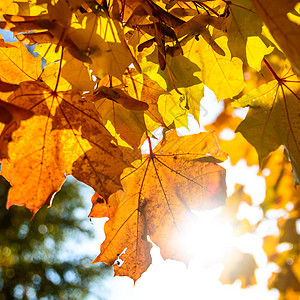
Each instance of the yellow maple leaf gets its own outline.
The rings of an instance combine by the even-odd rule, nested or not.
[[[295,73],[300,74],[300,56],[299,51],[300,43],[298,38],[297,38],[300,34],[300,30],[299,25],[288,18],[288,14],[293,10],[298,2],[297,0],[285,1],[284,3],[279,0],[250,0],[257,13],[268,28],[270,32],[281,49],[282,49],[286,56],[291,62]]]
[[[300,95],[299,82],[296,76],[288,69],[283,72],[281,78],[276,74],[269,65],[270,69],[276,79],[261,86],[244,96],[234,103],[234,106],[241,107],[250,106],[246,119],[238,126],[237,131],[241,132],[246,139],[256,148],[259,156],[260,164],[262,164],[262,160],[269,155],[269,153],[277,149],[280,145],[284,145],[288,156],[291,160],[296,185],[300,183],[299,179],[300,175],[300,151],[299,138],[300,134],[299,117],[300,108],[299,103]]]
[[[111,75],[116,77],[121,80],[125,70],[133,61],[131,54],[124,38],[124,34],[120,24],[118,21],[100,15],[98,16],[94,14],[85,14],[80,18],[78,23],[73,23],[71,28],[69,29],[68,34],[70,38],[79,49],[84,52],[91,58],[92,62],[90,66],[95,76],[102,78],[106,75]]]

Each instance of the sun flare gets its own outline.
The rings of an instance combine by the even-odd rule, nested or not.
[[[230,251],[235,243],[235,238],[233,234],[233,225],[224,222],[220,217],[221,209],[215,209],[201,212],[194,212],[195,218],[187,222],[182,226],[180,235],[174,240],[174,246],[178,247],[193,259],[197,259],[203,265],[225,261],[230,255]]]

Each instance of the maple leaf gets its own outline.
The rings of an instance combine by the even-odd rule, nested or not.
[[[243,76],[242,63],[240,59],[235,57],[231,58],[231,54],[227,45],[227,37],[220,37],[216,39],[219,45],[225,51],[225,56],[215,53],[207,43],[200,36],[199,40],[192,40],[188,42],[183,46],[184,56],[188,58],[192,62],[196,64],[201,71],[197,74],[200,80],[209,88],[213,90],[218,100],[226,98],[230,98],[238,94],[243,89],[245,84]]]
[[[11,43],[5,43],[4,45],[0,45],[0,77],[2,81],[12,84],[18,84],[23,81],[34,80],[38,79],[42,71],[41,66],[41,57],[35,57],[27,51],[26,47],[20,42],[15,42]]]
[[[293,203],[294,207],[296,208],[300,198],[300,186],[295,188],[294,183],[294,179],[292,173],[292,167],[287,159],[284,154],[284,147],[282,146],[275,151],[267,158],[263,161],[262,169],[270,170],[270,174],[265,178],[266,182],[266,193],[264,201],[261,205],[264,212],[266,212],[270,209],[285,209],[289,203]]]
[[[262,22],[253,9],[249,0],[236,0],[228,2],[228,17],[223,19],[223,23],[221,28],[224,33],[216,32],[216,35],[220,35],[225,34],[228,38],[228,48],[230,49],[232,56],[238,57],[245,63],[259,71],[261,68],[261,62],[264,56],[270,53],[275,48],[270,47],[270,43],[262,34]]]
[[[36,114],[31,118],[20,123],[12,122],[3,129],[1,136],[1,147],[2,157],[9,157],[3,161],[1,174],[11,183],[12,187],[9,192],[7,206],[15,204],[27,206],[33,214],[43,205],[49,205],[53,194],[58,191],[65,179],[65,174],[70,174],[93,187],[106,200],[110,194],[121,188],[119,176],[127,165],[122,158],[122,152],[111,143],[112,138],[99,119],[98,114],[93,103],[82,99],[81,95],[70,92],[55,92],[41,82],[22,82],[19,89],[7,100],[12,104],[31,111]]]
[[[295,15],[296,20],[291,16],[293,16],[292,12],[295,8],[298,1],[294,0],[288,1],[283,4],[281,0],[269,0],[265,1],[257,0],[250,0],[257,13],[265,24],[266,24],[270,32],[279,46],[283,51],[292,64],[295,73],[300,75],[300,55],[298,50],[300,45],[299,41],[296,37],[300,35],[299,21]]]
[[[63,56],[60,50],[58,52],[60,60],[62,57],[62,61],[61,65],[56,62],[48,63],[43,69],[43,71],[40,77],[46,84],[54,90],[57,84],[57,76],[59,73],[59,80],[57,90],[62,91],[72,90],[76,92],[77,91],[93,91],[96,83],[92,80],[89,68],[80,61],[76,59],[67,51],[63,51]]]
[[[155,80],[160,87],[166,91],[165,93],[161,93],[157,102],[158,110],[162,117],[165,125],[168,127],[174,122],[176,127],[188,126],[187,119],[187,113],[193,113],[196,119],[199,119],[199,115],[200,101],[204,95],[204,86],[200,79],[195,75],[198,75],[200,71],[199,67],[184,56],[167,57],[167,61],[168,69],[164,70],[160,70],[157,61],[156,49],[153,53],[142,60],[141,65],[143,72],[150,78]]]
[[[151,263],[150,249],[152,244],[147,241],[147,234],[154,243],[160,247],[163,258],[171,258],[188,262],[187,254],[178,250],[172,242],[174,235],[179,234],[182,225],[192,214],[192,210],[204,208],[214,208],[223,204],[226,197],[225,176],[225,169],[214,163],[226,159],[226,154],[219,149],[217,142],[212,132],[202,133],[190,136],[178,137],[174,130],[167,133],[165,139],[157,146],[157,150],[153,152],[150,145],[150,155],[143,155],[143,161],[135,161],[135,168],[126,169],[121,180],[124,191],[120,191],[110,197],[108,202],[98,201],[97,209],[91,211],[90,216],[96,217],[111,216],[105,225],[106,238],[101,247],[101,253],[93,262],[105,262],[110,265],[114,265],[115,275],[125,275],[137,280]],[[122,262],[114,264],[122,253]],[[100,208],[103,203],[103,209]]]
[[[107,76],[99,81],[97,89],[95,89],[93,95],[87,98],[94,102],[102,121],[110,132],[117,140],[119,146],[127,147],[135,149],[138,149],[142,142],[145,141],[147,129],[144,118],[144,111],[149,108],[148,104],[131,97],[123,86],[122,82],[115,78],[110,76]],[[124,84],[126,84],[126,78],[124,75]]]
[[[100,81],[98,87],[94,92],[94,95],[90,97],[95,104],[99,112],[106,127],[118,141],[118,145],[129,146],[137,149],[146,138],[146,132],[151,136],[151,131],[155,130],[161,124],[166,127],[158,110],[158,97],[167,92],[160,87],[156,82],[151,80],[147,75],[137,74],[134,75],[129,69],[122,78],[126,88],[122,87],[121,82],[113,78],[107,76]],[[145,114],[151,117],[151,121],[148,117],[147,124],[145,120]],[[129,96],[135,94],[136,98]],[[109,88],[109,85],[117,86]],[[116,88],[118,86],[123,88]]]
[[[231,252],[230,258],[226,262],[222,273],[220,279],[221,282],[225,284],[229,284],[234,282],[238,279],[240,279],[242,283],[241,286],[243,288],[247,287],[256,283],[255,275],[254,273],[257,266],[255,261],[252,255],[247,253],[242,252],[236,248],[232,248],[230,252]]]
[[[289,70],[282,73],[282,77],[279,77],[273,70],[266,60],[265,62],[276,79],[261,86],[241,98],[232,105],[238,107],[250,107],[249,111],[245,120],[238,126],[237,131],[242,133],[245,138],[256,148],[259,156],[260,165],[262,164],[262,160],[269,155],[269,153],[277,149],[280,145],[284,145],[293,166],[293,171],[296,185],[300,183],[299,179],[300,173],[300,162],[299,157],[300,149],[299,142],[300,128],[299,124],[300,98],[299,82],[293,73]]]
[[[94,14],[83,14],[77,23],[73,23],[71,28],[69,30],[69,37],[81,51],[89,53],[89,56],[92,61],[90,68],[92,69],[95,76],[102,78],[106,75],[111,75],[116,77],[121,80],[125,69],[133,62],[133,58],[124,38],[124,34],[119,22],[100,15],[98,16]],[[83,29],[81,24],[84,24]]]
[[[26,205],[34,214],[41,205],[50,205],[53,194],[61,187],[67,173],[95,188],[90,217],[109,217],[105,227],[106,238],[95,261],[103,261],[114,266],[115,274],[131,276],[136,281],[151,263],[149,238],[160,247],[163,257],[188,261],[189,255],[171,241],[181,233],[182,224],[193,219],[193,209],[210,208],[223,204],[225,197],[225,170],[217,164],[227,158],[223,151],[228,150],[233,165],[244,157],[249,165],[256,164],[256,150],[238,133],[230,141],[222,140],[222,132],[227,129],[234,131],[241,119],[236,116],[229,100],[225,100],[225,109],[214,123],[205,128],[215,131],[220,140],[219,145],[212,132],[178,138],[175,130],[165,133],[170,128],[188,126],[188,113],[193,114],[198,122],[205,85],[215,92],[218,100],[244,95],[233,106],[250,107],[249,114],[237,129],[257,148],[262,172],[266,180],[266,197],[261,206],[265,214],[271,209],[283,209],[288,217],[278,219],[279,237],[265,239],[264,245],[269,260],[281,267],[281,272],[272,274],[268,287],[280,289],[281,297],[296,299],[299,295],[299,236],[296,230],[296,224],[299,217],[299,188],[294,188],[289,159],[292,163],[295,182],[299,184],[299,81],[290,71],[282,70],[285,54],[276,49],[268,58],[273,68],[266,62],[261,67],[261,59],[275,48],[279,46],[290,60],[295,72],[299,74],[299,4],[294,0],[288,2],[252,0],[181,1],[135,0],[117,1],[51,0],[15,1],[9,0],[0,2],[1,28],[9,30],[26,45],[34,46],[40,56],[34,58],[20,42],[6,43],[0,38],[0,140],[1,172],[12,184],[9,194],[8,206],[13,204]],[[240,278],[243,287],[255,283],[254,271],[256,266],[252,257],[235,249],[233,261],[239,267],[234,269],[228,259],[220,279],[228,284]],[[220,215],[235,227],[235,234],[241,234],[254,228],[245,220],[240,221],[236,217],[240,202],[245,201],[251,206],[251,199],[243,191],[243,186],[238,186]],[[149,142],[150,154],[142,156],[139,148],[146,138],[160,126],[164,127],[164,138],[153,151]],[[291,249],[280,253],[276,247],[284,243],[291,245]],[[41,57],[46,65],[41,69]],[[263,170],[271,171],[267,177]],[[272,75],[276,79],[268,83]],[[283,156],[283,148],[283,144],[287,157]],[[271,33],[263,25],[264,21]]]
[[[125,41],[123,31],[119,22],[101,14],[87,13],[81,15],[76,19],[73,14],[69,1],[58,1],[53,5],[48,1],[41,1],[48,3],[48,13],[36,16],[17,16],[5,15],[6,20],[0,23],[1,28],[20,33],[32,30],[39,32],[21,34],[19,38],[28,44],[32,45],[36,43],[47,44],[37,50],[47,55],[43,56],[49,61],[54,61],[60,46],[65,47],[73,57],[82,62],[82,68],[84,68],[83,63],[89,63],[91,68],[96,76],[101,78],[108,74],[112,75],[120,79],[126,68],[132,63],[137,64],[128,47]],[[55,49],[52,47],[52,53],[49,55],[48,51],[52,44],[56,44]],[[72,4],[78,6],[77,1]]]
[[[167,64],[170,70],[172,70],[172,76],[174,77],[174,81],[170,76],[170,71],[166,70],[160,70],[158,65],[157,54],[157,47],[151,54],[142,60],[141,65],[143,72],[147,74],[150,78],[154,78],[159,76],[163,78],[165,82],[161,83],[157,80],[160,85],[168,91],[174,90],[174,82],[176,87],[176,88],[187,87],[201,83],[200,79],[196,75],[200,70],[197,64],[188,59],[184,56],[181,55],[173,57],[167,56]],[[158,74],[154,77],[154,73]]]

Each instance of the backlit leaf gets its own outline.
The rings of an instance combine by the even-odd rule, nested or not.
[[[256,283],[255,273],[254,273],[257,266],[255,261],[252,255],[247,253],[242,252],[236,248],[232,250],[230,258],[226,261],[224,270],[221,275],[220,279],[223,284],[229,284],[235,282],[235,280],[240,279],[242,283],[242,288],[247,287]]]
[[[300,29],[298,24],[289,19],[288,15],[295,7],[298,2],[297,0],[291,0],[283,3],[279,0],[272,1],[274,0],[250,0],[257,13],[265,24],[266,24],[270,32],[280,47],[284,52],[286,56],[291,62],[295,73],[300,75],[300,55],[298,50],[300,46],[299,40],[297,37],[300,33]]]
[[[93,14],[88,14],[83,16],[79,23],[73,23],[72,28],[69,32],[69,37],[79,49],[88,53],[92,61],[91,68],[96,76],[100,78],[104,77],[106,75],[111,75],[121,79],[125,70],[133,61],[130,51],[126,44],[120,24],[116,21],[111,19]]]
[[[34,80],[38,79],[41,73],[41,57],[35,57],[27,51],[26,47],[20,42],[14,42],[0,47],[0,77],[2,81],[7,82],[11,84],[18,84],[23,81]]]
[[[204,208],[213,208],[223,204],[226,194],[224,178],[225,170],[216,164],[209,162],[212,158],[216,160],[222,160],[227,157],[219,148],[214,140],[213,133],[204,133],[188,137],[176,137],[174,132],[167,135],[163,143],[159,144],[156,151],[143,156],[143,160],[134,162],[135,168],[126,169],[121,180],[124,191],[117,192],[116,196],[111,196],[106,204],[116,209],[115,213],[105,225],[106,240],[101,246],[101,252],[94,262],[102,261],[114,266],[115,274],[123,276],[125,275],[137,280],[151,263],[150,251],[151,245],[147,240],[147,234],[154,243],[160,247],[163,258],[171,258],[187,262],[189,259],[186,254],[176,248],[172,241],[181,230],[183,222],[192,215],[192,210]],[[197,141],[193,147],[190,140]],[[117,257],[122,253],[122,257],[120,262]]]
[[[167,91],[159,96],[158,105],[158,109],[166,126],[170,126],[174,122],[176,127],[188,127],[187,118],[187,113],[193,113],[198,121],[199,115],[200,101],[204,94],[204,86],[201,81],[197,76],[199,74],[200,70],[197,65],[183,56],[167,57],[167,67],[165,71],[160,70],[157,61],[157,52],[154,52],[141,62],[141,66],[143,70],[151,79],[155,79],[160,86]]]
[[[153,121],[166,127],[163,120],[162,116],[159,112],[158,105],[158,101],[160,96],[169,93],[163,89],[158,83],[145,74],[141,74],[133,75],[129,74],[129,76],[125,76],[124,81],[127,87],[128,93],[133,95],[137,94],[136,96],[142,101],[146,102],[149,107],[145,112]],[[153,128],[151,131],[155,129]]]
[[[143,112],[139,111],[130,110],[119,104],[107,98],[97,99],[97,94],[94,98],[95,106],[99,113],[104,124],[105,124],[109,121],[113,127],[117,135],[129,145],[134,148],[138,148],[140,145],[143,137],[147,131],[146,125],[145,124]],[[116,140],[118,138],[116,135]]]
[[[239,99],[234,105],[238,107],[243,107],[250,106],[246,119],[238,126],[237,131],[241,132],[244,136],[257,150],[261,164],[263,159],[269,155],[269,153],[277,149],[280,145],[284,145],[288,155],[291,160],[296,184],[299,184],[300,164],[300,155],[299,137],[300,133],[299,116],[300,109],[299,90],[299,82],[294,74],[288,71],[284,73],[281,78],[277,76],[275,80],[261,86]]]
[[[184,55],[192,62],[198,66],[199,74],[199,79],[208,87],[213,90],[218,100],[235,96],[244,88],[244,83],[242,67],[242,61],[238,58],[235,57],[231,58],[231,54],[227,46],[227,37],[221,37],[216,40],[225,53],[225,57],[214,52],[208,44],[200,37],[199,40],[190,40],[187,44],[183,46]]]
[[[263,169],[269,170],[270,174],[265,177],[266,183],[266,194],[265,199],[261,206],[265,212],[271,209],[285,209],[289,204],[297,208],[300,197],[300,186],[295,187],[294,180],[292,173],[292,166],[284,155],[284,150],[282,146],[270,155],[266,160],[263,165]]]
[[[225,18],[222,28],[228,38],[228,46],[233,57],[238,57],[245,63],[259,71],[261,67],[261,63],[264,56],[272,51],[273,47],[268,47],[268,41],[262,36],[262,22],[252,7],[250,1],[246,0],[235,0],[228,3],[229,16]]]
[[[299,80],[291,71],[287,57],[295,72],[299,75],[299,41],[300,5],[297,1],[243,0],[177,1],[145,0],[99,0],[95,1],[75,0],[9,0],[0,2],[0,25],[5,41],[0,37],[0,143],[1,173],[11,184],[7,205],[26,205],[34,215],[42,205],[51,205],[52,198],[64,182],[66,175],[70,174],[93,188],[92,207],[89,217],[108,217],[105,227],[106,238],[95,261],[112,265],[116,275],[129,276],[136,281],[151,263],[151,241],[158,246],[164,259],[169,258],[188,262],[193,251],[184,249],[187,243],[182,241],[186,226],[195,218],[194,210],[215,208],[224,204],[226,196],[225,171],[219,164],[225,160],[228,152],[232,166],[243,160],[250,166],[260,163],[259,180],[265,179],[266,193],[264,201],[258,205],[248,195],[248,186],[237,185],[223,207],[213,211],[218,213],[218,219],[231,227],[234,240],[247,233],[261,233],[271,221],[278,236],[263,236],[267,260],[278,267],[279,272],[274,272],[269,280],[269,288],[277,288],[280,292],[279,300],[298,300],[300,276],[299,243],[300,196],[298,187],[300,170]],[[242,288],[255,284],[256,263],[252,256],[233,247],[232,255],[221,261],[218,255],[204,261],[205,265],[224,264],[221,281],[227,284],[240,280]],[[207,119],[214,120],[200,134],[178,137],[176,129],[193,125],[192,115],[199,124],[200,103]],[[218,116],[213,102],[202,101],[205,84],[224,105],[223,111]],[[259,222],[253,222],[251,211],[263,212]],[[5,42],[12,35],[22,42]],[[159,143],[155,138],[161,131],[162,139]],[[217,234],[211,234],[220,245]],[[202,249],[195,247],[198,255]]]
[[[65,174],[70,174],[93,187],[102,197],[107,198],[112,193],[121,188],[119,177],[126,165],[122,159],[122,152],[111,143],[112,138],[99,119],[94,105],[87,101],[82,101],[81,95],[68,92],[54,92],[44,84],[36,82],[25,82],[20,84],[20,89],[9,99],[11,103],[30,110],[34,112],[35,116],[18,124],[14,123],[5,128],[2,133],[2,149],[7,146],[7,154],[10,160],[4,160],[1,173],[12,185],[8,197],[8,206],[15,204],[25,205],[34,213],[43,205],[50,205],[52,195],[58,191],[65,179]],[[18,125],[16,131],[14,125]]]

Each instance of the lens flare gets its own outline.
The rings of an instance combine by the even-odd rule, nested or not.
[[[230,255],[230,251],[235,243],[235,238],[233,234],[233,228],[231,224],[227,224],[219,217],[221,210],[219,209],[212,210],[194,213],[192,218],[188,218],[188,221],[183,224],[181,228],[181,233],[174,240],[174,247],[179,247],[180,250],[185,252],[192,260],[196,259],[203,265],[215,263],[225,260]]]

